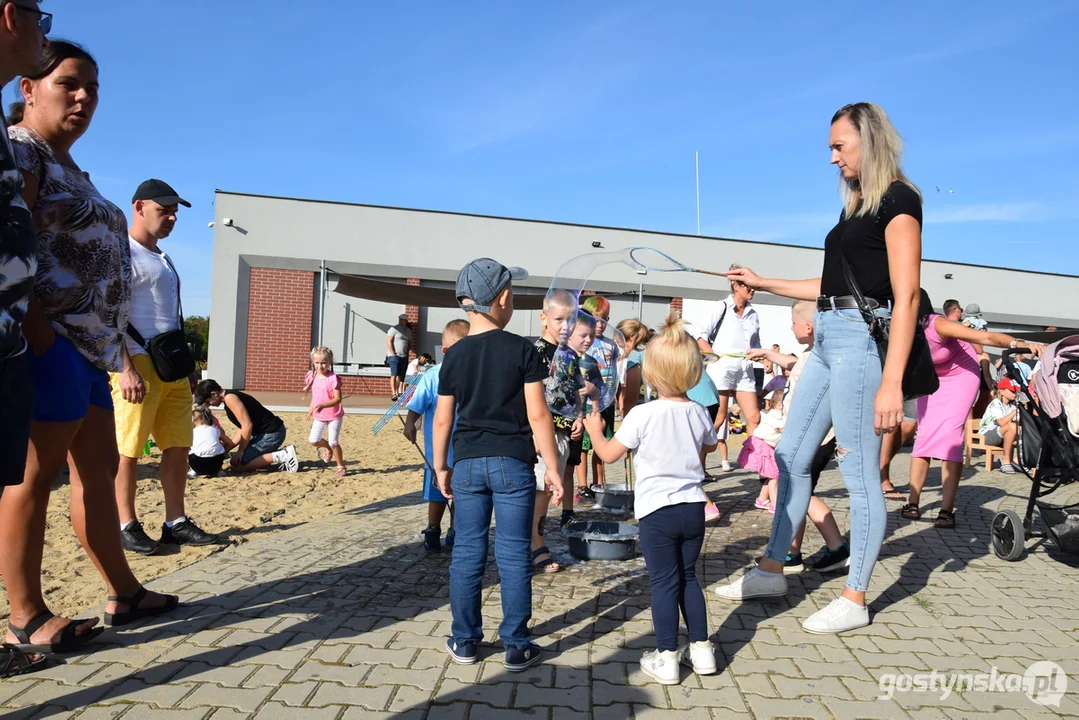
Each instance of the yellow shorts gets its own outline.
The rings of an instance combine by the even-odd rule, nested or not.
[[[142,404],[133,404],[123,399],[119,385],[119,374],[110,374],[117,441],[119,453],[127,457],[139,458],[148,439],[152,435],[157,446],[163,450],[176,447],[190,447],[192,442],[192,424],[191,415],[193,404],[189,383],[187,378],[171,382],[162,382],[154,369],[148,355],[138,354],[133,357],[134,364],[146,387],[146,397]]]

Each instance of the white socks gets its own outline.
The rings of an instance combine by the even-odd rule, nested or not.
[[[186,515],[175,520],[169,521],[165,521],[165,526],[171,528],[188,520]]]

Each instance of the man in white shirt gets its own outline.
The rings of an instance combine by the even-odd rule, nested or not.
[[[387,350],[387,365],[390,369],[391,375],[391,399],[395,401],[403,391],[412,332],[408,323],[408,315],[403,313],[399,315],[398,324],[390,327],[387,332],[386,342]]]
[[[205,532],[186,516],[184,504],[187,476],[187,457],[192,441],[192,394],[197,376],[165,383],[159,376],[145,347],[128,333],[127,346],[136,369],[146,384],[146,398],[140,405],[125,401],[119,389],[118,375],[112,375],[112,384],[117,442],[120,458],[115,484],[123,544],[126,550],[146,555],[157,553],[160,545],[146,534],[136,515],[135,504],[138,459],[150,435],[162,451],[159,474],[165,501],[165,515],[160,544],[203,545],[217,543],[218,537]],[[181,329],[180,279],[172,262],[158,246],[159,241],[169,236],[175,226],[179,204],[190,207],[169,185],[152,178],[141,184],[134,194],[129,236],[132,267],[132,306],[129,323],[146,343],[160,334]]]
[[[692,327],[691,331],[703,352],[715,353],[720,358],[706,368],[720,395],[720,406],[717,418],[717,429],[721,440],[725,440],[727,433],[726,420],[730,399],[733,395],[744,416],[748,437],[760,422],[757,385],[753,362],[744,356],[749,349],[760,347],[758,315],[750,302],[756,291],[740,282],[731,281],[731,295],[724,300],[716,302],[707,318]],[[732,269],[738,269],[739,265],[732,265]]]

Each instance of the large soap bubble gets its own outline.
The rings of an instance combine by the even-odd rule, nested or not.
[[[625,340],[613,325],[584,311],[579,304],[589,279],[637,284],[640,271],[675,272],[694,272],[722,276],[718,273],[690,267],[653,248],[633,247],[617,250],[584,254],[570,259],[557,270],[544,301],[544,325],[549,336],[559,342],[550,365],[550,374],[545,384],[546,399],[552,412],[573,419],[609,407],[616,397],[618,386],[617,362],[628,354]],[[717,357],[706,357],[704,362],[715,361]]]

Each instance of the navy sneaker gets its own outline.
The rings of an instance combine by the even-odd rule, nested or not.
[[[521,672],[534,665],[540,662],[542,655],[542,651],[540,647],[533,643],[529,643],[526,647],[520,648],[507,648],[505,655],[504,668],[510,672]]]
[[[441,532],[439,527],[430,525],[423,531],[424,540],[423,542],[425,550],[429,552],[437,552],[441,551],[441,547],[440,536]]]
[[[804,570],[803,557],[801,552],[792,554],[788,553],[786,557],[783,570],[784,574],[795,574],[800,573]]]
[[[844,542],[840,547],[835,550],[826,548],[820,559],[810,567],[815,571],[820,572],[829,572],[846,568],[850,566],[850,554],[848,544]]]
[[[446,549],[450,549],[454,546],[455,540],[455,532],[454,528],[450,527],[447,531],[443,545]]]
[[[468,665],[477,663],[477,650],[474,643],[456,643],[452,637],[447,639],[446,644],[446,648],[448,653],[454,662],[458,664]]]

